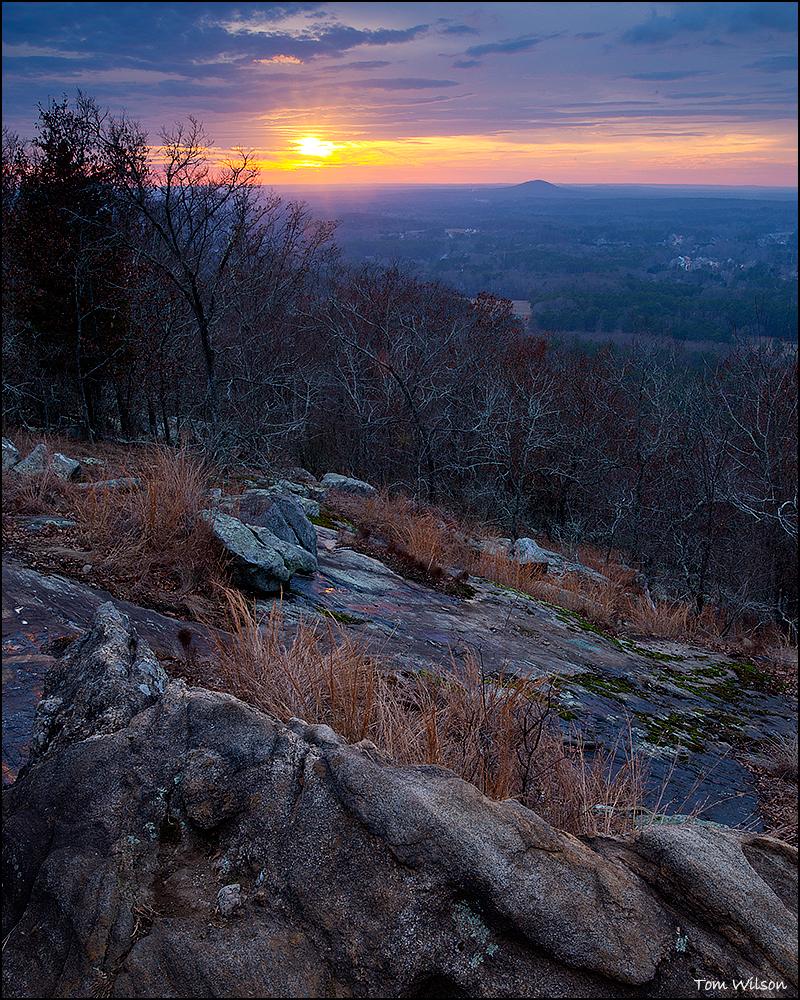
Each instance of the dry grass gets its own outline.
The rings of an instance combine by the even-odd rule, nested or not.
[[[472,561],[472,572],[476,575],[521,592],[533,594],[535,590],[543,581],[544,572],[542,567],[535,564],[522,564],[500,553],[483,551],[477,554]]]
[[[590,752],[581,739],[565,741],[554,717],[548,693],[533,681],[510,676],[487,676],[475,655],[450,664],[442,676],[401,674],[385,668],[360,640],[333,623],[324,628],[302,622],[287,640],[280,604],[261,618],[239,593],[226,591],[231,626],[229,637],[219,641],[219,669],[226,688],[260,709],[285,720],[294,717],[329,725],[349,742],[370,741],[392,760],[404,765],[435,764],[449,768],[490,797],[500,800],[514,798],[533,808],[557,827],[576,833],[618,832],[629,827],[643,793],[645,775],[641,759],[629,753],[620,765],[620,747]]]
[[[12,472],[5,474],[2,478],[3,515],[37,515],[62,513],[70,508],[75,489],[73,484],[62,479],[49,470],[37,475],[16,475]]]
[[[208,590],[210,584],[221,572],[219,554],[207,526],[198,516],[207,503],[209,469],[203,461],[184,452],[163,448],[152,448],[141,459],[136,469],[125,470],[125,475],[138,477],[142,483],[139,488],[123,489],[112,487],[75,491],[74,513],[82,538],[117,575],[135,578],[144,590],[159,577],[168,576],[181,593]]]
[[[597,627],[613,631],[620,623],[626,603],[625,592],[621,586],[611,581],[607,584],[596,581],[577,573],[565,573],[559,576],[548,576],[538,564],[523,564],[500,553],[483,552],[472,563],[472,573],[580,615]]]
[[[631,601],[626,616],[629,624],[633,630],[644,635],[666,639],[694,639],[700,630],[700,625],[692,607],[688,602],[659,600],[652,603],[642,599]]]
[[[795,733],[792,737],[776,737],[767,741],[758,752],[745,757],[743,761],[755,775],[759,793],[760,809],[767,833],[796,845],[798,840],[798,739]]]
[[[460,526],[447,513],[439,509],[420,505],[405,496],[380,493],[368,498],[342,497],[337,502],[337,509],[357,525],[359,533],[364,537],[379,536],[395,551],[404,555],[428,571],[438,568],[463,566],[469,554],[467,546],[459,540],[461,535]]]

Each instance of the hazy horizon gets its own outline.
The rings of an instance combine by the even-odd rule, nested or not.
[[[5,125],[30,136],[37,104],[81,89],[116,114],[123,110],[143,123],[156,145],[159,128],[194,115],[205,123],[220,160],[238,146],[254,150],[264,184],[287,186],[506,185],[541,177],[561,185],[654,185],[779,188],[796,186],[797,12],[793,3],[182,3],[9,3],[3,5],[3,104]]]

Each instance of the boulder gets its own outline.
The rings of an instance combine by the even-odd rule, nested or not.
[[[2,471],[4,472],[12,468],[18,464],[20,460],[20,453],[14,444],[8,438],[2,437]]]
[[[301,498],[276,493],[270,490],[248,490],[241,497],[239,503],[239,517],[248,524],[266,528],[283,541],[300,546],[317,557],[317,537],[315,528],[306,515]]]
[[[295,486],[301,485],[312,488],[319,488],[319,483],[317,479],[314,475],[304,468],[295,466],[281,471],[284,477],[280,482],[290,482]]]
[[[530,564],[543,567],[547,573],[556,576],[561,576],[565,573],[574,573],[583,575],[599,583],[607,582],[607,578],[600,573],[555,551],[543,548],[534,538],[522,537],[514,541],[506,537],[484,537],[476,539],[466,539],[467,543],[481,551],[494,555],[500,555],[514,560],[524,565]]]
[[[696,980],[756,979],[774,984],[750,995],[796,996],[796,851],[769,837],[693,825],[650,827],[631,839],[578,838],[560,833],[515,801],[493,802],[443,767],[395,765],[368,742],[349,745],[325,725],[284,724],[225,694],[166,680],[151,653],[119,612],[105,604],[91,632],[71,647],[66,662],[53,670],[37,717],[34,755],[4,796],[5,884],[3,978],[6,997],[215,997],[512,997],[688,997],[696,994]]]
[[[311,517],[320,517],[320,505],[317,501],[298,492],[286,489],[283,483],[279,482],[273,486],[265,488],[251,488],[246,490],[239,499],[239,510],[246,512],[250,510],[256,511],[265,509],[277,499],[286,500],[294,504],[306,518]]]
[[[552,559],[553,553],[549,553],[545,550],[541,548],[535,540],[531,538],[519,538],[512,544],[512,554],[514,559],[521,564],[543,564],[548,565]]]
[[[353,494],[363,496],[371,496],[377,493],[377,489],[369,483],[342,475],[330,472],[322,476],[321,485],[328,492],[332,491]]]
[[[51,455],[45,443],[41,442],[30,452],[28,456],[12,466],[14,472],[23,475],[30,475],[41,474],[48,470],[59,478],[66,480],[75,479],[81,475],[81,466],[78,461],[58,452]]]
[[[60,478],[66,480],[70,480],[77,479],[81,473],[81,464],[77,460],[70,458],[62,453],[58,452],[53,454],[50,460],[50,468],[53,473]]]
[[[23,459],[18,462],[14,467],[14,471],[21,475],[29,475],[40,474],[46,471],[48,464],[49,456],[47,448],[44,443],[40,443]]]
[[[201,515],[208,523],[214,536],[224,549],[230,561],[231,574],[237,585],[266,594],[279,592],[291,579],[295,573],[314,573],[317,568],[316,549],[313,553],[297,544],[279,537],[267,528],[249,524],[218,510],[204,510]]]

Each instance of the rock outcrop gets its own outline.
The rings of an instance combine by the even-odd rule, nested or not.
[[[534,538],[522,537],[513,541],[509,538],[485,538],[471,542],[480,550],[504,556],[522,564],[540,566],[546,573],[556,576],[567,574],[579,574],[600,583],[607,582],[606,577],[597,571],[579,562],[569,559],[560,553],[544,548]]]
[[[6,996],[219,997],[694,996],[697,979],[757,978],[774,984],[748,995],[796,996],[796,853],[782,842],[707,826],[651,827],[631,840],[564,836],[516,802],[492,802],[450,772],[436,767],[396,767],[368,743],[348,745],[326,726],[277,722],[229,696],[170,682],[121,614],[110,603],[100,608],[94,628],[49,676],[37,723],[32,759],[4,795],[6,891],[3,974]]]
[[[335,473],[329,472],[322,477],[320,482],[322,487],[327,491],[347,493],[363,496],[370,496],[377,493],[377,489],[367,482]]]
[[[35,447],[25,458],[12,463],[10,467],[17,475],[40,475],[48,470],[59,478],[66,480],[77,479],[81,474],[81,466],[79,462],[59,452],[51,454],[46,445],[42,442]],[[6,446],[4,438],[4,471],[6,468]],[[9,459],[13,456],[9,455]]]
[[[270,519],[288,519],[292,524],[303,525],[297,533],[299,539],[304,538],[303,546],[311,551],[316,550],[316,540],[313,525],[309,522],[308,517],[320,517],[320,504],[312,499],[283,489],[279,483],[275,486],[266,489],[256,488],[247,489],[239,498],[230,498],[234,501],[238,499],[239,516],[248,522],[270,527]]]
[[[209,525],[213,534],[225,551],[229,561],[232,578],[239,586],[262,593],[268,594],[280,591],[296,573],[313,573],[317,570],[316,539],[314,535],[314,551],[309,550],[297,542],[297,537],[287,520],[276,516],[273,521],[285,537],[280,537],[267,527],[247,523],[217,509],[203,511],[202,515]]]
[[[2,471],[5,472],[17,465],[20,460],[20,453],[14,444],[8,438],[2,437]]]

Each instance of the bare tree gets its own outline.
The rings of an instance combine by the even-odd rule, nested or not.
[[[231,266],[270,210],[269,202],[260,202],[255,185],[257,174],[252,155],[241,150],[235,157],[218,165],[213,162],[213,145],[200,123],[193,118],[161,133],[161,144],[153,158],[145,134],[137,124],[126,119],[111,118],[92,106],[96,134],[102,138],[121,196],[139,211],[146,225],[138,251],[178,290],[190,310],[205,369],[205,402],[208,419],[216,432],[219,415],[217,333],[224,300],[237,276]]]

